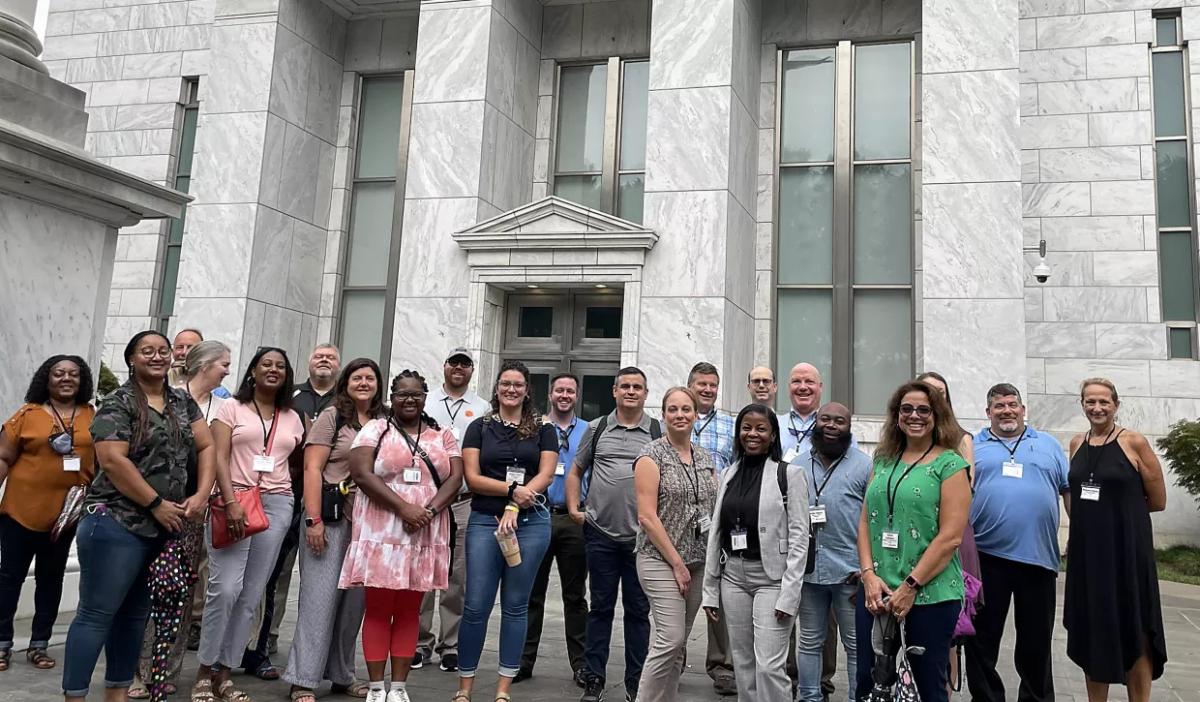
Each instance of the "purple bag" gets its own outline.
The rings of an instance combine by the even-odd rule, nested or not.
[[[976,635],[973,619],[977,612],[982,588],[982,582],[968,572],[964,571],[964,602],[955,627],[953,636],[955,640],[965,637]]]

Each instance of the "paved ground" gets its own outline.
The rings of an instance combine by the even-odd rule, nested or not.
[[[1200,588],[1164,582],[1162,588],[1169,661],[1164,677],[1154,684],[1152,702],[1200,702]],[[561,620],[561,607],[553,583],[547,606],[547,623],[535,677],[514,687],[514,699],[520,702],[545,702],[577,699],[580,691],[572,684],[560,627],[554,623]],[[61,670],[37,671],[17,654],[9,671],[0,674],[0,702],[41,702],[59,699]],[[685,701],[730,699],[716,696],[704,671],[705,629],[701,624],[693,633],[689,645],[689,667],[682,680],[680,699]],[[1082,673],[1065,658],[1065,632],[1059,627],[1055,633],[1055,677],[1057,702],[1087,702]],[[429,666],[410,675],[409,689],[413,702],[447,702],[456,688],[456,676]],[[287,685],[281,682],[266,683],[244,675],[234,679],[259,702],[286,699]],[[286,664],[286,645],[295,621],[295,589],[293,589],[279,654],[273,658],[278,665]],[[1000,661],[1011,699],[1016,699],[1016,679],[1011,667],[1011,631]],[[489,640],[480,671],[495,670],[498,608],[491,623]],[[62,616],[50,652],[60,659],[69,615]],[[622,641],[618,633],[614,638],[610,678],[620,681],[622,653],[615,643]],[[487,700],[491,690],[492,675],[483,674],[476,700]],[[100,699],[103,659],[93,679],[93,699]],[[17,642],[27,640],[29,621],[17,622]],[[606,696],[611,700],[623,700],[624,691],[618,683]],[[195,655],[189,653],[184,669],[189,676],[195,669]],[[1113,700],[1125,700],[1124,690],[1114,689]],[[839,691],[845,690],[844,677],[837,680]],[[327,700],[345,700],[349,698],[324,695]],[[956,702],[967,700],[969,695],[955,695]],[[366,677],[360,658],[359,672]],[[187,699],[181,693],[173,699]]]

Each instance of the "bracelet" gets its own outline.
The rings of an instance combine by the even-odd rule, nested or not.
[[[511,501],[513,498],[513,494],[518,485],[517,481],[513,481],[508,487],[508,497]]]
[[[875,572],[875,567],[871,566],[872,567],[860,568],[860,577],[865,574],[869,572]]]
[[[510,503],[505,506],[504,510],[507,512],[519,513],[520,509],[515,503]]]
[[[161,495],[156,495],[155,498],[144,508],[148,511],[152,511],[163,503],[163,499]]]

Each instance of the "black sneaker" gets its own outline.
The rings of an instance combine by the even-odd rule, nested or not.
[[[580,698],[580,702],[601,702],[604,698],[604,683],[598,678],[594,676],[589,676],[586,681],[583,694]]]
[[[518,672],[513,678],[513,684],[519,683],[529,679],[533,676],[532,671],[526,668],[519,668]]]
[[[581,668],[574,671],[573,678],[576,685],[580,688],[585,688],[588,676],[584,668]]]
[[[415,670],[422,668],[424,666],[426,659],[426,655],[419,651],[415,653],[412,659],[410,669]]]
[[[638,690],[635,688],[631,689],[627,688],[625,699],[626,702],[637,702],[637,698]]]
[[[454,652],[441,655],[439,669],[445,672],[453,672],[458,670],[458,656]]]
[[[200,640],[201,628],[193,623],[189,629],[186,645],[187,650],[192,651],[198,651]]]
[[[737,695],[737,689],[734,676],[729,674],[719,674],[714,681],[714,688],[720,696],[732,696]]]

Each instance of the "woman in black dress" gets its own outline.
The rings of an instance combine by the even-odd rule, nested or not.
[[[1161,467],[1147,439],[1141,433],[1117,426],[1118,394],[1111,380],[1092,378],[1081,383],[1081,403],[1091,428],[1071,440],[1070,489],[1070,521],[1064,613],[1069,658],[1084,670],[1089,702],[1107,702],[1109,684],[1125,684],[1130,702],[1144,702],[1150,699],[1151,680],[1161,676],[1167,658],[1149,512],[1164,510],[1167,498]]]

